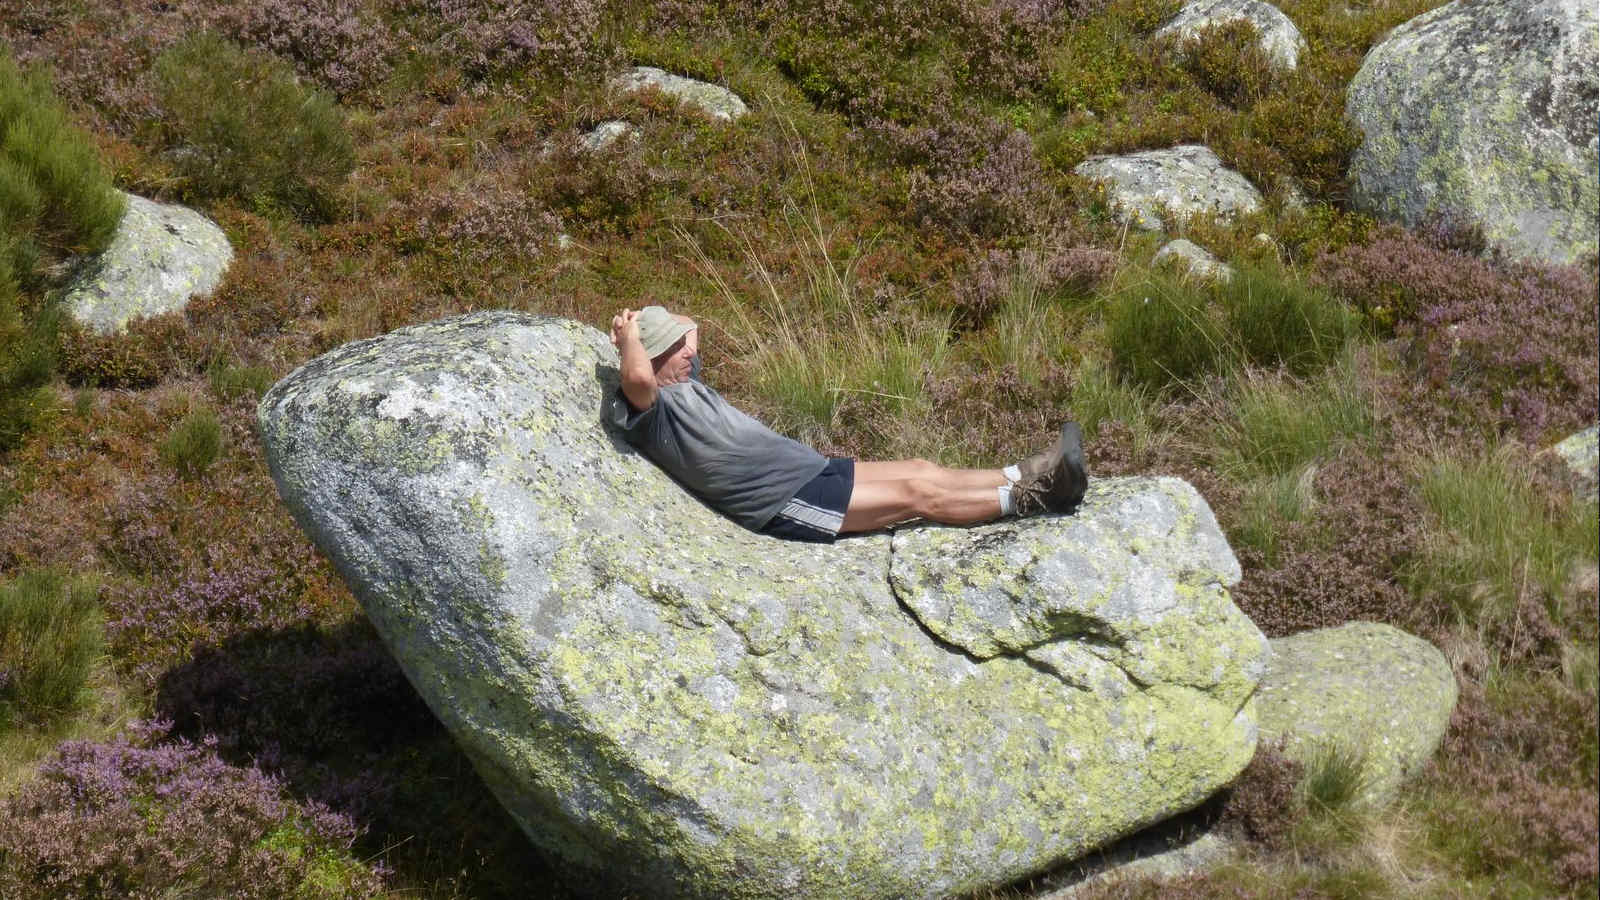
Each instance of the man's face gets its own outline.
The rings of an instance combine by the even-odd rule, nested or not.
[[[695,349],[689,346],[686,337],[682,337],[667,350],[652,359],[652,363],[658,387],[689,381],[692,366],[691,361],[695,354]]]

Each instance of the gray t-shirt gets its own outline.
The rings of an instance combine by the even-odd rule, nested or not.
[[[656,403],[642,412],[634,411],[619,387],[612,399],[611,419],[628,441],[709,504],[751,530],[759,530],[808,482],[823,470],[827,460],[814,449],[776,433],[728,403],[719,394],[699,381],[699,356],[695,356],[690,381],[658,388]]]

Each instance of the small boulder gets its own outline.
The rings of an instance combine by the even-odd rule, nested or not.
[[[1363,621],[1272,640],[1271,659],[1256,696],[1262,741],[1284,738],[1286,756],[1308,765],[1329,748],[1365,755],[1365,800],[1385,802],[1405,779],[1418,773],[1439,746],[1455,706],[1458,689],[1452,669],[1442,653],[1430,643],[1387,625]]]
[[[186,207],[158,203],[126,193],[127,208],[110,245],[65,292],[64,302],[72,317],[99,334],[121,333],[133,319],[181,310],[193,297],[211,292],[220,282],[233,256],[231,245],[223,231],[209,219]]]
[[[1185,239],[1177,239],[1167,243],[1153,257],[1152,264],[1156,266],[1172,264],[1181,266],[1185,272],[1199,278],[1226,282],[1230,281],[1235,273],[1232,267],[1222,263],[1214,256],[1203,248]]]
[[[1600,426],[1592,426],[1570,436],[1552,447],[1549,452],[1562,460],[1570,474],[1576,495],[1593,503],[1600,494],[1600,450]]]
[[[608,120],[599,124],[593,129],[579,138],[579,145],[584,151],[597,152],[607,149],[624,138],[637,142],[640,138],[639,130],[633,124],[623,120]]]
[[[1181,216],[1216,214],[1225,217],[1259,211],[1263,202],[1262,195],[1242,174],[1224,167],[1221,161],[1209,148],[1198,145],[1181,145],[1173,148],[1116,156],[1092,156],[1076,167],[1073,173],[1107,185],[1108,196],[1122,220],[1142,229],[1161,230],[1161,212],[1164,207]]]
[[[1437,215],[1481,226],[1489,241],[1511,255],[1567,264],[1595,251],[1600,233],[1600,188],[1594,175],[1600,162],[1600,60],[1596,49],[1599,26],[1594,0],[1457,0],[1402,24],[1370,52],[1348,88],[1346,115],[1365,135],[1349,166],[1351,203],[1355,208],[1413,227]]]
[[[950,896],[1011,883],[1195,806],[1238,774],[1255,752],[1252,696],[1268,650],[1265,639],[1227,596],[1240,570],[1203,498],[1179,479],[1096,478],[1075,517],[1048,516],[965,529],[913,528],[815,546],[753,534],[706,507],[603,424],[617,384],[618,355],[605,334],[577,322],[499,311],[453,317],[343,346],[306,363],[265,394],[257,411],[268,464],[288,507],[345,579],[414,685],[530,839],[581,869],[596,869],[638,896],[797,897]]]
[[[738,95],[724,87],[672,74],[655,67],[636,67],[614,78],[610,85],[615,89],[630,92],[653,88],[682,102],[698,108],[714,119],[729,121],[742,117],[749,109]]]
[[[1292,70],[1297,67],[1299,53],[1307,48],[1307,43],[1294,22],[1274,5],[1258,0],[1192,0],[1183,6],[1177,16],[1154,34],[1155,38],[1172,37],[1181,41],[1196,36],[1201,29],[1243,19],[1254,25],[1259,35],[1259,42],[1269,59],[1282,68]]]

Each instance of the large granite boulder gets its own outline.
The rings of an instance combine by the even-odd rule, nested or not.
[[[1458,690],[1453,671],[1442,653],[1428,642],[1385,624],[1357,621],[1342,626],[1311,631],[1273,640],[1268,674],[1261,680],[1257,703],[1262,739],[1285,741],[1285,755],[1309,765],[1330,750],[1364,758],[1366,781],[1363,799],[1373,803],[1387,800],[1404,780],[1418,773],[1440,744],[1455,706]]]
[[[70,316],[99,334],[123,332],[131,320],[183,309],[193,297],[208,293],[216,288],[232,259],[232,247],[223,231],[207,218],[186,207],[158,203],[125,193],[126,209],[111,243],[65,291],[63,299]]]
[[[619,361],[606,335],[576,322],[495,311],[445,319],[347,345],[312,360],[269,390],[257,410],[270,469],[289,508],[347,581],[422,697],[452,732],[490,786],[535,843],[644,896],[942,896],[1004,883],[1060,863],[1197,804],[1243,769],[1255,749],[1252,695],[1268,643],[1226,595],[1239,570],[1204,500],[1179,479],[1096,479],[1077,516],[1035,518],[970,529],[918,528],[815,546],[750,533],[700,503],[602,424]]]
[[[1155,33],[1154,38],[1171,38],[1181,41],[1198,36],[1202,29],[1224,25],[1236,20],[1246,20],[1257,29],[1260,46],[1270,60],[1281,68],[1292,70],[1297,67],[1299,54],[1307,48],[1307,43],[1294,22],[1274,5],[1258,0],[1190,0],[1180,9],[1179,14]]]
[[[701,110],[713,119],[729,121],[742,117],[748,110],[747,105],[737,94],[721,86],[673,74],[655,67],[639,66],[612,78],[611,85],[613,89],[629,93],[647,89],[655,89],[681,102]]]
[[[1478,224],[1492,242],[1513,255],[1566,263],[1596,251],[1600,205],[1595,172],[1600,160],[1600,83],[1597,79],[1597,15],[1594,0],[1458,0],[1404,23],[1370,51],[1347,93],[1347,115],[1366,135],[1350,164],[1351,202],[1356,207],[1411,226],[1437,215]]]
[[[1181,217],[1210,213],[1226,218],[1259,210],[1263,202],[1262,194],[1241,174],[1225,167],[1212,150],[1200,145],[1181,145],[1172,148],[1117,156],[1091,156],[1073,169],[1074,173],[1105,185],[1108,198],[1122,220],[1140,229],[1161,230],[1163,207]]]

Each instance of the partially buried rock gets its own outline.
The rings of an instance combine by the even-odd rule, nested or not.
[[[64,301],[73,318],[100,334],[122,332],[133,319],[180,310],[194,297],[208,293],[217,286],[231,261],[233,249],[222,230],[210,220],[185,207],[158,203],[126,194],[127,208],[110,245],[65,292]]]
[[[1188,274],[1204,279],[1226,282],[1231,280],[1234,274],[1232,267],[1222,263],[1214,256],[1203,248],[1185,239],[1177,239],[1167,243],[1153,257],[1152,264],[1157,266],[1172,264],[1180,267]]]
[[[1380,802],[1388,799],[1405,779],[1418,773],[1439,746],[1454,708],[1458,690],[1452,669],[1442,653],[1430,643],[1382,623],[1358,622],[1272,640],[1272,661],[1256,695],[1262,740],[1285,739],[1285,755],[1311,766],[1324,754],[1335,753],[1361,760],[1365,779],[1363,799]]]
[[[1168,149],[1119,156],[1091,156],[1073,170],[1075,174],[1106,184],[1108,197],[1120,218],[1140,229],[1161,230],[1163,207],[1182,218],[1202,214],[1215,214],[1224,218],[1260,210],[1263,200],[1262,195],[1242,174],[1224,167],[1221,161],[1209,148],[1198,145],[1182,145]]]
[[[1593,0],[1457,0],[1402,24],[1369,53],[1348,89],[1346,115],[1365,133],[1349,167],[1351,203],[1357,208],[1413,227],[1437,216],[1481,227],[1490,242],[1512,255],[1565,263],[1595,253],[1600,230],[1600,193],[1595,174],[1600,161],[1600,55],[1600,25]]]
[[[350,585],[419,693],[450,730],[506,807],[538,845],[641,896],[794,897],[937,897],[985,889],[1043,870],[1196,805],[1242,770],[1255,750],[1251,696],[1269,648],[1225,592],[1240,572],[1203,498],[1178,479],[1097,479],[1076,517],[1049,516],[969,529],[919,528],[819,545],[784,542],[747,531],[700,503],[602,424],[616,381],[617,354],[604,333],[571,321],[494,311],[446,319],[344,346],[307,363],[264,395],[258,413],[271,472],[290,509]]]
[[[1570,476],[1575,494],[1581,499],[1594,502],[1600,492],[1600,449],[1600,426],[1592,426],[1570,436],[1548,450],[1563,462]]]
[[[701,110],[713,118],[726,121],[739,118],[747,112],[747,106],[738,95],[724,87],[672,74],[655,67],[636,67],[612,80],[613,87],[630,92],[653,88],[667,95]]]
[[[621,120],[609,120],[599,123],[596,127],[579,138],[579,146],[586,151],[595,152],[604,150],[624,139],[636,142],[640,139],[638,128],[629,122]]]
[[[1204,28],[1218,26],[1237,20],[1247,21],[1257,29],[1261,48],[1272,61],[1281,68],[1292,70],[1297,67],[1299,53],[1307,48],[1306,41],[1292,20],[1274,5],[1258,0],[1193,0],[1184,5],[1176,17],[1156,32],[1156,38],[1170,36],[1180,40],[1194,37]]]

